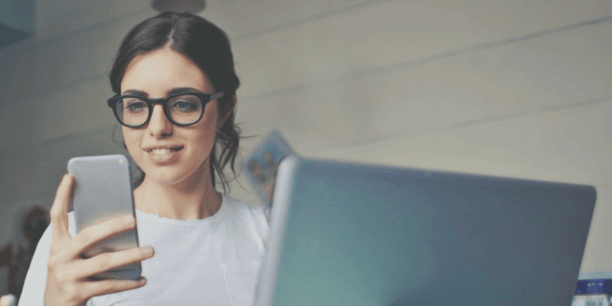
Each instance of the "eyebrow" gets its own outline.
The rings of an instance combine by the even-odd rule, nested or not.
[[[189,87],[181,87],[179,88],[174,88],[167,92],[167,95],[171,95],[179,93],[188,92],[195,92],[202,93],[202,91]]]
[[[174,88],[170,90],[167,92],[167,96],[179,93],[188,92],[196,92],[201,93],[201,91],[193,88],[191,87],[182,87],[178,88]],[[130,89],[125,91],[121,94],[126,95],[136,95],[140,96],[149,97],[148,93],[145,92],[140,90],[138,90]]]

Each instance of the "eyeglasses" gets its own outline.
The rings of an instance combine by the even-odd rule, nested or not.
[[[208,102],[215,100],[224,96],[224,92],[219,92],[212,94],[206,94],[198,92],[185,92],[170,95],[164,98],[156,99],[149,99],[145,97],[137,95],[122,95],[113,97],[108,100],[108,105],[113,111],[119,123],[125,126],[133,128],[138,128],[145,125],[149,122],[153,112],[153,106],[156,104],[161,104],[165,114],[169,121],[178,126],[188,126],[197,123],[202,117],[205,106]]]

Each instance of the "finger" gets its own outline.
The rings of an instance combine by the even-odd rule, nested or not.
[[[74,177],[70,174],[66,174],[58,187],[54,201],[50,211],[50,216],[52,227],[52,240],[55,242],[61,242],[70,239],[68,228],[68,221],[67,217],[68,209],[71,201],[72,191],[74,184]]]
[[[97,296],[102,295],[134,289],[144,286],[146,283],[146,278],[142,277],[137,280],[107,280],[93,281],[84,283],[82,288],[82,292],[84,296]]]
[[[78,257],[89,248],[98,243],[110,237],[127,231],[135,228],[136,224],[134,217],[131,215],[123,215],[86,228],[80,231],[74,239],[74,248],[70,251],[72,256]]]
[[[109,252],[97,255],[91,258],[75,262],[72,270],[76,279],[85,279],[103,272],[126,266],[143,261],[144,260],[150,258],[154,255],[154,249],[148,245],[143,247],[133,248],[126,250],[113,252]]]

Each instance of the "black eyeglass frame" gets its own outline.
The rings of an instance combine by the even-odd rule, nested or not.
[[[198,123],[202,117],[207,103],[218,99],[224,96],[224,92],[219,92],[212,94],[207,94],[199,92],[181,92],[170,95],[164,98],[150,99],[141,95],[128,94],[126,95],[116,95],[107,100],[108,105],[112,110],[116,118],[121,125],[132,128],[139,128],[148,124],[152,116],[154,105],[161,104],[165,115],[168,120],[175,125],[180,126],[189,126]],[[183,124],[177,122],[173,120],[167,107],[167,104],[169,100],[175,97],[184,95],[192,95],[198,97],[202,103],[202,107],[198,119],[191,123]],[[120,100],[125,98],[137,98],[143,100],[148,106],[148,117],[144,123],[137,125],[129,125],[121,120],[117,112],[116,105]]]

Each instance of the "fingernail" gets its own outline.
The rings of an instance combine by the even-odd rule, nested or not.
[[[142,251],[145,255],[150,256],[152,255],[154,250],[153,249],[151,246],[144,246],[146,247],[142,247]]]
[[[139,283],[142,285],[146,284],[146,279],[144,278],[140,278]]]
[[[133,216],[127,216],[123,219],[125,224],[132,225],[134,223],[134,219]]]

